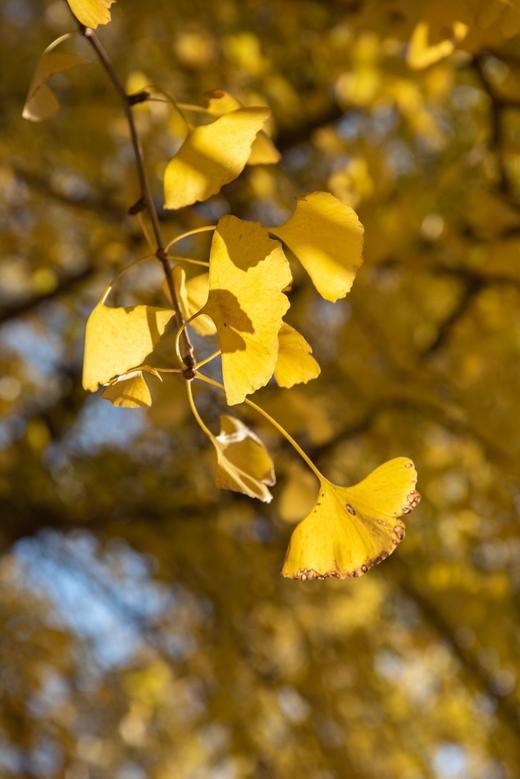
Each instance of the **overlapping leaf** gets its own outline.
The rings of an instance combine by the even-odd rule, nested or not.
[[[260,224],[243,221],[233,216],[225,216],[220,221],[214,234],[211,248],[209,280],[210,294],[204,310],[215,321],[222,358],[222,370],[228,405],[242,402],[246,396],[266,384],[273,375],[278,355],[278,336],[284,315],[289,307],[289,301],[282,291],[291,281],[289,264],[278,242],[269,238],[265,229]]]
[[[110,7],[117,0],[66,0],[77,19],[86,27],[94,29],[99,25],[103,25],[109,23],[111,19]]]
[[[335,485],[322,479],[317,500],[310,514],[297,526],[292,535],[282,571],[283,576],[302,580],[331,577],[342,578],[361,575],[390,555],[404,537],[405,527],[400,517],[409,513],[418,504],[420,497],[415,489],[417,476],[412,460],[402,457],[387,462],[376,469],[360,483],[348,488]]]
[[[270,114],[269,108],[241,108],[221,116],[209,124],[197,127],[190,132],[177,154],[167,165],[164,177],[164,187],[165,209],[176,209],[207,199],[218,192],[221,187],[235,179],[242,171],[249,159],[254,140]]]
[[[284,322],[278,334],[279,342],[279,351],[274,373],[275,380],[280,387],[289,388],[299,383],[305,383],[317,377],[321,371],[320,366],[312,355],[312,348],[306,340],[296,329]]]
[[[285,223],[277,227],[270,228],[270,232],[282,240],[291,250],[303,265],[318,291],[325,299],[333,302],[346,296],[350,290],[357,270],[362,263],[363,227],[354,210],[327,192],[313,192],[299,199],[294,212]]]
[[[147,407],[151,406],[152,402],[152,398],[150,390],[143,371],[133,371],[119,377],[112,383],[107,386],[102,395],[103,398],[111,401],[114,406],[130,408]]]
[[[279,161],[281,156],[273,142],[269,136],[264,130],[260,130],[253,142],[250,155],[247,161],[247,165],[271,164],[275,164]],[[220,116],[243,107],[243,104],[229,93],[223,90],[215,90],[207,94],[208,102],[207,110],[211,115]]]
[[[101,386],[141,365],[147,356],[151,354],[174,314],[173,310],[141,305],[130,307],[110,307],[105,305],[105,301],[110,291],[110,287],[89,316],[86,327],[83,372],[83,387],[87,390],[94,392]]]
[[[53,42],[42,54],[37,64],[30,86],[22,114],[25,119],[32,121],[42,121],[54,115],[60,109],[58,100],[47,84],[48,80],[53,76],[64,72],[78,65],[87,63],[84,59],[74,54],[55,51],[56,47],[69,38],[70,34],[66,34]]]
[[[212,442],[215,448],[216,456],[216,468],[215,473],[216,483],[219,488],[231,490],[268,503],[273,499],[268,487],[274,485],[276,481],[273,463],[264,445],[257,435],[238,419],[225,414],[221,418],[221,430],[219,436],[212,436]]]

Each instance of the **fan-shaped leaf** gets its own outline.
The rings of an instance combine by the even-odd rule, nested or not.
[[[204,311],[211,316],[216,325],[222,357],[223,377],[228,405],[242,402],[246,396],[266,384],[273,375],[278,355],[278,335],[284,315],[289,307],[289,301],[282,291],[291,281],[289,264],[278,242],[269,238],[265,229],[257,223],[246,222],[232,216],[225,216],[220,221],[214,234],[211,248],[209,277],[210,293]]]
[[[298,258],[311,278],[317,290],[324,298],[333,302],[346,296],[352,285],[357,270],[362,262],[363,228],[354,210],[340,201],[331,194],[324,192],[313,192],[299,199],[293,214],[285,223],[278,227],[270,228],[270,232],[282,240]]]
[[[282,571],[283,576],[302,580],[331,577],[342,578],[361,575],[390,555],[405,536],[405,526],[399,517],[409,513],[418,504],[420,497],[415,488],[417,476],[412,460],[401,457],[387,462],[375,470],[361,482],[349,488],[337,486],[324,479],[321,483],[318,498],[310,514],[297,526],[292,535]]]

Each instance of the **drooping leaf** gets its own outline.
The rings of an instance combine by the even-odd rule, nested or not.
[[[248,161],[254,139],[271,112],[266,108],[242,108],[220,117],[210,124],[199,126],[190,132],[177,154],[167,165],[164,177],[164,185],[165,209],[176,209],[207,199],[218,192],[221,187],[235,179],[242,171]]]
[[[247,165],[275,164],[279,161],[281,156],[270,137],[264,130],[260,130],[253,142],[250,155],[247,161]],[[229,93],[223,90],[216,90],[207,93],[208,103],[207,110],[211,115],[220,116],[243,107],[242,103]]]
[[[222,357],[223,378],[228,405],[240,403],[246,396],[266,384],[273,375],[278,355],[278,335],[284,315],[289,307],[289,301],[282,291],[291,281],[289,264],[278,242],[269,238],[265,229],[257,223],[243,221],[233,216],[225,216],[219,222],[212,241],[209,273],[210,293],[204,311],[211,316],[216,326]]]
[[[109,9],[116,0],[67,0],[71,9],[78,20],[86,27],[94,29],[99,25],[108,24],[111,20],[111,13]]]
[[[199,274],[187,280],[184,269],[177,265],[173,270],[173,275],[179,300],[184,318],[188,319],[203,308],[208,299],[209,293],[209,274],[205,273]],[[216,328],[214,323],[208,315],[202,314],[191,321],[190,326],[201,336],[212,335],[216,334]],[[170,297],[165,281],[162,286],[169,301]]]
[[[85,350],[83,368],[83,387],[87,390],[94,392],[101,386],[109,383],[112,379],[138,367],[153,350],[174,314],[173,310],[141,305],[130,307],[110,307],[105,305],[105,301],[110,291],[110,287],[91,313],[87,321],[85,339]]]
[[[221,429],[220,434],[212,439],[216,453],[216,469],[215,473],[216,483],[219,488],[235,491],[269,503],[273,499],[268,487],[274,485],[276,481],[273,463],[264,445],[255,433],[239,420],[229,415],[222,415],[221,420]]]
[[[106,388],[102,394],[102,397],[111,401],[114,406],[119,407],[133,408],[142,407],[149,407],[152,403],[152,398],[150,390],[145,377],[142,371],[132,371],[120,377]]]
[[[312,355],[312,348],[306,340],[296,329],[284,322],[279,332],[279,351],[274,373],[275,380],[280,387],[289,388],[299,383],[305,383],[317,377],[321,371],[320,366]]]
[[[363,575],[374,565],[387,558],[405,536],[405,527],[400,517],[409,513],[418,504],[420,497],[415,488],[417,476],[412,460],[400,457],[384,463],[356,485],[346,488],[335,485],[326,480],[321,481],[317,500],[310,514],[297,526],[292,535],[282,571],[283,576],[302,580],[332,577],[341,578]]]
[[[54,51],[57,46],[70,37],[70,34],[66,34],[54,41],[42,54],[37,64],[30,86],[22,114],[25,119],[32,121],[42,121],[54,115],[59,109],[59,103],[56,97],[47,84],[48,80],[54,75],[64,72],[80,64],[86,64],[86,60],[74,54],[58,52]]]
[[[327,192],[315,192],[298,199],[295,211],[285,223],[269,230],[286,244],[302,264],[322,297],[333,302],[346,296],[351,288],[357,270],[362,263],[363,227],[354,210]]]

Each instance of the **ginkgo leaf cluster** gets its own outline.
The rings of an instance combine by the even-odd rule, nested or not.
[[[300,580],[361,575],[390,554],[405,535],[401,517],[417,504],[416,473],[411,461],[402,457],[384,464],[356,486],[342,487],[333,484],[324,476],[283,426],[249,398],[272,381],[284,390],[317,378],[321,371],[308,339],[291,324],[290,310],[293,263],[300,263],[320,296],[333,304],[347,296],[362,262],[364,228],[352,207],[328,192],[317,191],[298,198],[291,214],[279,225],[267,226],[226,214],[214,225],[200,229],[213,232],[207,261],[196,261],[208,270],[187,277],[184,264],[189,268],[190,258],[172,257],[159,244],[157,254],[165,269],[164,306],[108,306],[109,286],[91,313],[86,325],[82,386],[90,393],[103,389],[103,397],[121,408],[146,408],[153,404],[152,382],[161,381],[164,373],[176,373],[184,384],[192,414],[214,449],[215,485],[268,503],[273,498],[269,488],[276,483],[273,461],[257,434],[236,417],[221,415],[221,432],[214,434],[199,414],[192,390],[192,380],[223,390],[227,406],[246,403],[271,422],[295,449],[319,481],[319,493],[315,505],[293,532],[282,575]],[[175,210],[206,201],[239,176],[247,165],[276,164],[281,157],[268,133],[270,110],[265,105],[245,106],[226,91],[210,92],[204,106],[185,106],[169,98],[171,111],[185,122],[185,137],[179,149],[165,165],[163,181],[164,209]],[[81,62],[76,56],[53,53],[64,37],[49,46],[38,64],[23,114],[29,119],[43,119],[55,112],[58,104],[47,86],[48,78]],[[82,26],[93,28],[110,20],[110,0],[68,0],[72,11]],[[182,353],[180,343],[190,328],[202,339],[214,339],[216,350],[200,363]],[[219,368],[223,384],[199,370],[210,361]],[[162,361],[165,342],[178,359],[177,369]],[[417,51],[427,45],[417,34],[415,44]],[[189,234],[176,235],[169,247]],[[417,60],[431,55],[416,53]],[[314,329],[309,321],[307,336]],[[188,120],[190,110],[197,119]]]

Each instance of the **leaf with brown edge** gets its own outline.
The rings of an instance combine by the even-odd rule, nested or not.
[[[289,264],[278,242],[271,239],[260,224],[241,220],[233,216],[225,216],[219,222],[212,241],[209,272],[210,294],[204,310],[214,321],[222,354],[222,367],[227,403],[233,405],[242,402],[244,398],[266,384],[273,375],[278,355],[278,336],[284,315],[289,307],[289,300],[282,291],[292,281]]]
[[[264,445],[257,435],[238,419],[224,414],[221,418],[221,430],[219,435],[211,437],[216,453],[216,468],[215,475],[217,487],[241,493],[268,503],[273,499],[268,487],[274,485],[276,481],[273,463]]]
[[[241,108],[221,116],[209,124],[197,127],[190,132],[178,152],[168,164],[164,176],[164,208],[169,209],[178,209],[196,202],[204,201],[219,192],[222,187],[239,176],[248,161],[254,140],[270,114],[269,108]]]
[[[78,20],[86,27],[94,29],[99,25],[108,24],[111,20],[110,6],[117,0],[67,0],[72,11]]]
[[[279,351],[274,373],[275,380],[280,387],[289,388],[299,383],[306,383],[320,375],[321,370],[319,364],[312,355],[312,348],[306,340],[296,329],[284,322],[279,332]]]
[[[54,75],[66,72],[72,68],[82,64],[87,64],[87,60],[70,53],[56,52],[55,48],[71,36],[67,33],[51,43],[43,53],[38,62],[32,79],[22,114],[24,119],[36,122],[50,118],[58,111],[60,106],[58,100],[47,84],[48,80]]]
[[[409,458],[399,457],[384,463],[356,485],[347,488],[335,485],[325,479],[321,480],[319,494],[312,511],[296,527],[291,538],[282,570],[282,576],[301,580],[326,578],[330,577],[341,578],[361,576],[373,566],[387,558],[404,538],[406,528],[400,517],[411,512],[421,500],[416,488],[417,474],[413,463]]]
[[[304,267],[320,295],[331,302],[335,301],[346,296],[352,287],[356,272],[362,263],[363,227],[354,210],[327,192],[314,192],[298,199],[295,210],[289,219],[281,226],[269,228],[269,232],[275,235],[288,246]]]
[[[141,365],[151,353],[163,334],[174,314],[173,310],[141,305],[130,307],[111,307],[104,304],[110,291],[109,287],[90,315],[87,321],[85,337],[85,349],[83,367],[83,385],[84,389],[94,392],[101,386],[108,384],[114,378],[120,376]]]

